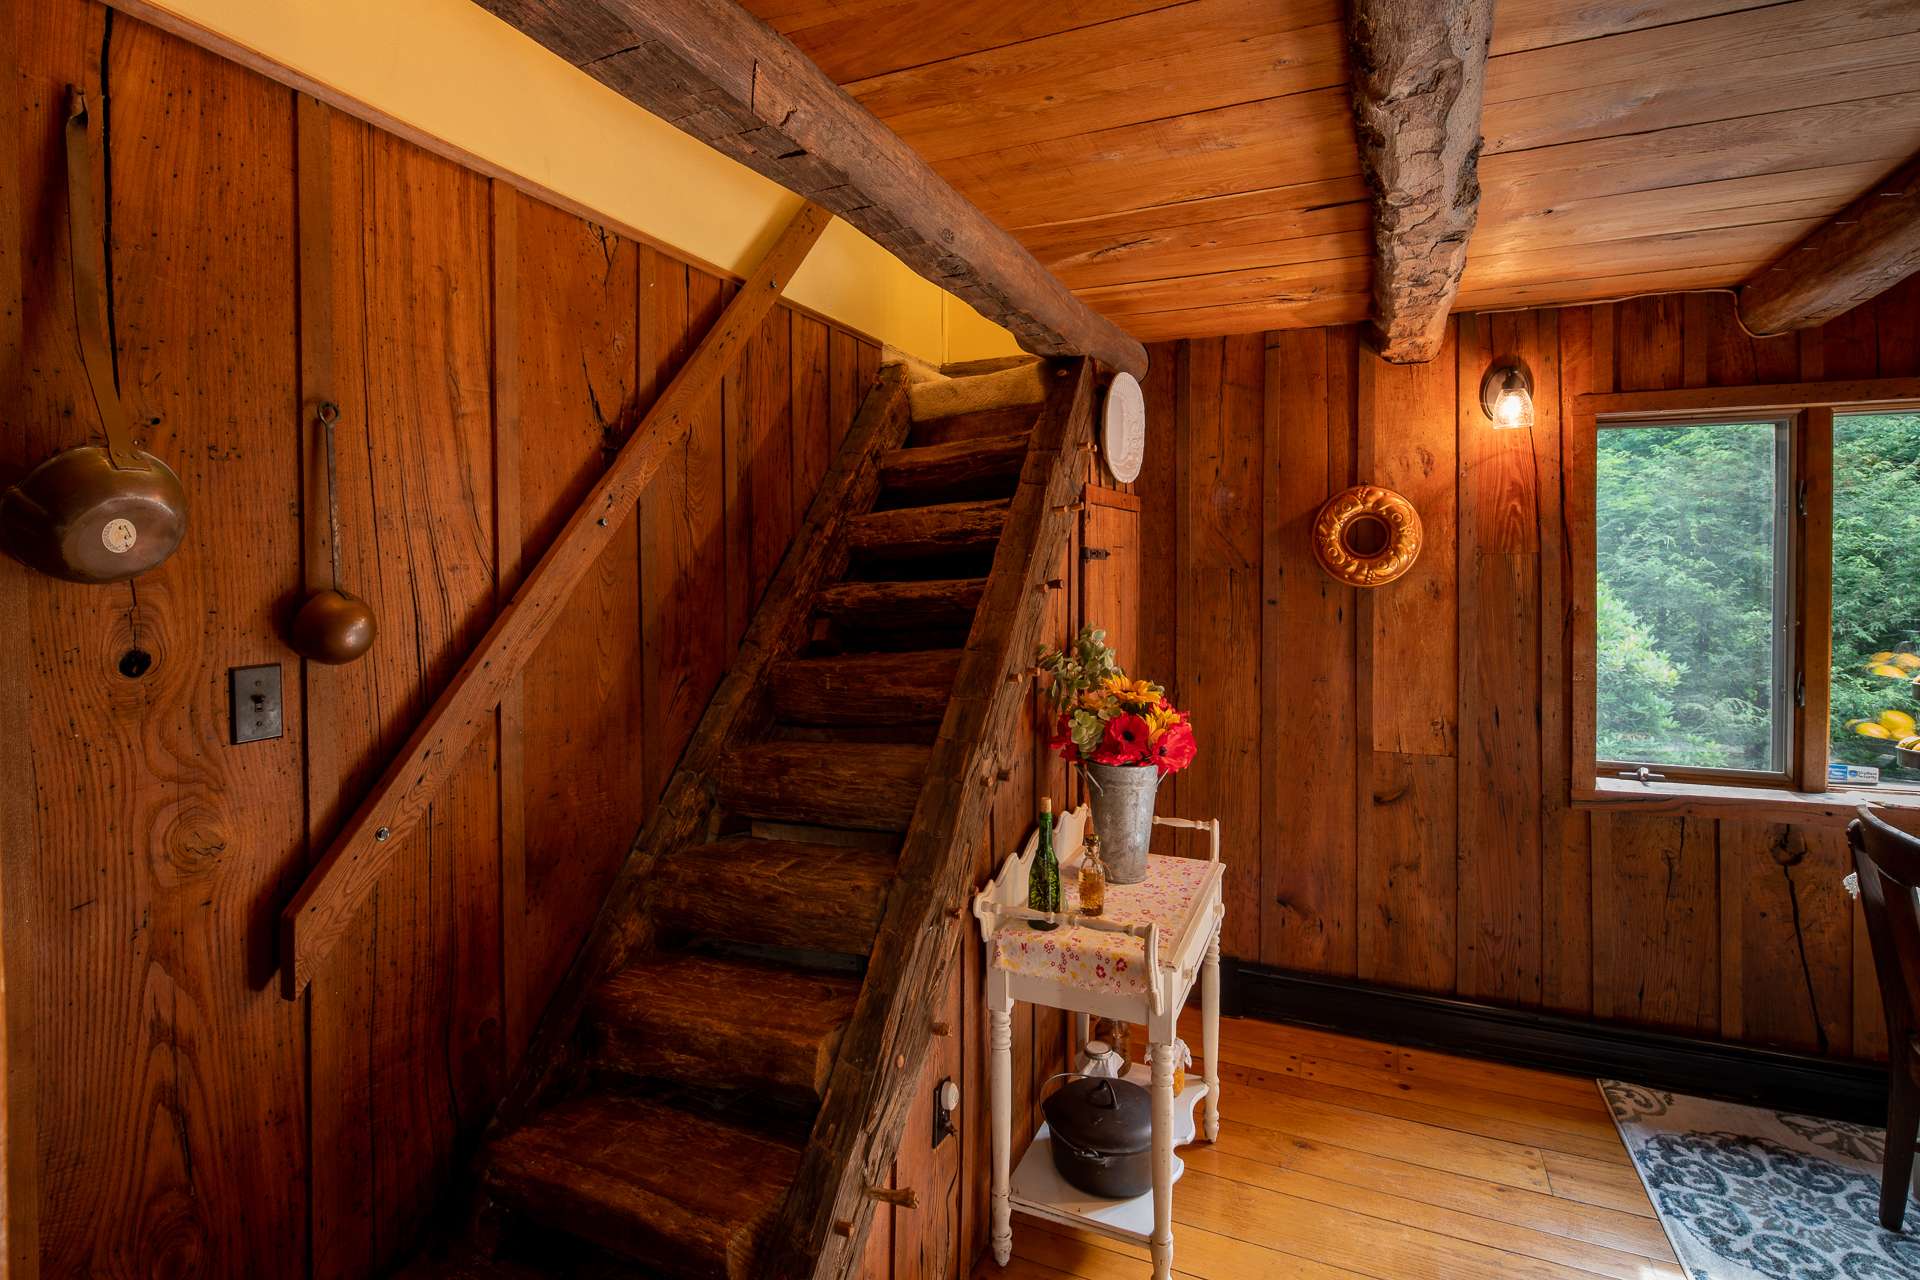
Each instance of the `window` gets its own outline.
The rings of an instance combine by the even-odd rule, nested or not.
[[[1743,803],[1744,789],[1907,791],[1903,804],[1920,804],[1920,378],[1857,382],[1588,395],[1579,404],[1592,429],[1592,487],[1568,489],[1569,528],[1591,531],[1574,539],[1573,674],[1592,691],[1573,703],[1576,792],[1590,800],[1630,802],[1647,783],[1694,804]]]
[[[1791,418],[1723,421],[1607,422],[1596,440],[1596,746],[1603,767],[1682,766],[1704,771],[1786,776],[1793,704],[1788,643],[1792,630],[1790,472]]]
[[[1877,769],[1879,784],[1920,784],[1920,742],[1914,738],[1920,707],[1920,560],[1920,410],[1836,414],[1833,431],[1832,661],[1829,728],[1832,762]]]

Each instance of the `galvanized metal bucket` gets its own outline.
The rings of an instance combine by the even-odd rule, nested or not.
[[[1155,800],[1161,773],[1156,765],[1117,766],[1088,763],[1084,766],[1089,784],[1089,802],[1094,825],[1100,837],[1101,858],[1110,884],[1134,884],[1146,880]]]

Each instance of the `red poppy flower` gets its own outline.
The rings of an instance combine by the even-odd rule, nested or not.
[[[1152,745],[1153,762],[1159,766],[1162,776],[1182,770],[1190,765],[1195,757],[1197,746],[1190,724],[1182,722],[1169,727]]]
[[[1149,762],[1148,750],[1150,727],[1143,717],[1130,713],[1122,713],[1106,723],[1103,740],[1095,756],[1095,763],[1118,765],[1140,764]]]

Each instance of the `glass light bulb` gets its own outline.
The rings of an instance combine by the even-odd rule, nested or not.
[[[1534,425],[1534,412],[1531,397],[1523,379],[1516,373],[1509,373],[1505,378],[1495,398],[1492,417],[1495,427],[1503,429],[1518,429],[1529,428]]]

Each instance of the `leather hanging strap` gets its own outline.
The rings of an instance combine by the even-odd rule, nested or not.
[[[86,373],[106,437],[109,461],[115,469],[147,471],[148,465],[134,444],[130,421],[117,393],[105,321],[104,255],[92,176],[90,113],[84,91],[70,85],[65,135],[71,272],[76,319]]]

